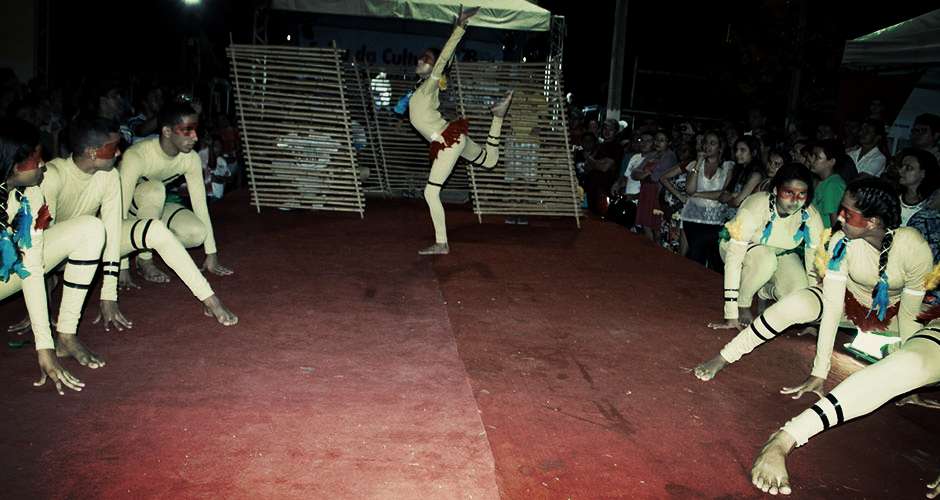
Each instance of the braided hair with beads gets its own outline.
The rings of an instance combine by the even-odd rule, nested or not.
[[[849,184],[845,190],[854,197],[857,209],[867,218],[879,218],[885,231],[880,250],[878,275],[880,279],[872,292],[872,306],[868,314],[875,313],[879,320],[884,320],[888,306],[888,282],[887,267],[895,231],[901,224],[901,214],[900,199],[897,192],[892,184],[879,178],[863,178]]]
[[[32,247],[30,232],[32,223],[32,215],[29,201],[24,195],[24,188],[20,186],[15,188],[16,198],[20,203],[20,208],[13,220],[9,220],[7,210],[9,195],[9,187],[7,181],[14,173],[14,168],[38,153],[39,137],[38,129],[27,122],[17,119],[5,118],[0,121],[0,281],[6,282],[13,272],[24,278],[30,275],[23,266],[21,251]]]

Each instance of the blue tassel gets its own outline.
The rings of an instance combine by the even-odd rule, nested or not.
[[[414,92],[415,91],[411,90],[400,98],[394,108],[394,112],[400,115],[404,115],[408,109],[409,103]]]
[[[797,232],[795,233],[793,238],[795,242],[799,242],[802,240],[806,246],[812,246],[811,236],[809,230],[807,226],[807,222],[809,218],[808,212],[804,209],[801,216],[801,224]]]
[[[842,261],[845,256],[846,248],[846,239],[848,238],[842,237],[836,244],[833,251],[833,255],[829,262],[827,266],[829,270],[839,270]]]
[[[888,279],[887,274],[883,272],[877,285],[876,284],[875,294],[872,302],[872,306],[868,314],[869,315],[873,312],[875,312],[879,321],[884,321],[888,307]]]
[[[14,218],[12,226],[14,230],[12,238],[14,243],[21,249],[28,249],[32,247],[31,236],[31,231],[33,219],[30,206],[28,199],[24,196],[21,200],[21,206]]]
[[[762,235],[760,241],[761,244],[766,244],[769,239],[771,235],[773,223],[776,218],[776,213],[772,213],[770,219],[767,223],[763,229]]]
[[[22,266],[21,257],[11,238],[10,230],[6,229],[0,235],[0,280],[6,282],[9,280],[11,273],[15,273],[24,279],[31,274]]]

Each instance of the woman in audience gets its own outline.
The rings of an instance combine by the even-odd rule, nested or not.
[[[754,192],[764,177],[764,169],[761,159],[761,144],[754,136],[743,136],[736,141],[733,152],[736,163],[729,183],[730,189],[724,192],[719,199],[729,207],[728,218],[732,218],[736,210],[746,198]]]
[[[681,212],[682,225],[688,244],[687,257],[721,273],[722,265],[718,249],[719,232],[726,219],[726,205],[718,200],[729,184],[734,163],[730,161],[722,161],[721,153],[723,148],[720,135],[716,132],[708,132],[704,136],[702,157],[688,171],[687,183],[685,193],[688,198]]]
[[[813,256],[821,238],[823,227],[819,214],[811,205],[813,190],[813,176],[803,164],[791,163],[780,169],[772,180],[770,192],[758,192],[748,197],[738,211],[734,219],[725,225],[727,230],[719,247],[724,261],[724,321],[708,325],[715,329],[741,329],[752,321],[750,308],[754,295],[760,291],[763,299],[779,299],[796,290],[815,284],[813,258],[803,260],[796,248],[804,246],[809,250],[803,253]]]
[[[654,135],[653,149],[641,165],[633,170],[631,178],[641,182],[637,213],[636,224],[642,226],[645,234],[651,241],[659,242],[660,228],[662,222],[659,201],[660,177],[675,165],[677,161],[675,154],[669,149],[669,139],[665,132],[661,130]]]
[[[935,157],[927,151],[913,148],[909,148],[902,151],[899,156],[901,160],[898,172],[898,182],[901,192],[900,200],[901,204],[901,224],[906,225],[912,216],[926,206],[932,195],[940,186],[940,168]]]
[[[791,293],[770,307],[726,345],[717,356],[695,368],[694,375],[704,381],[711,380],[721,370],[793,325],[820,321],[815,358],[810,376],[800,385],[782,388],[781,394],[794,394],[794,399],[811,392],[820,396],[830,368],[830,360],[836,333],[841,321],[848,321],[866,332],[887,332],[906,341],[923,327],[916,321],[925,293],[925,281],[933,265],[931,250],[920,233],[912,228],[900,227],[900,205],[897,193],[891,184],[878,178],[866,177],[850,184],[845,192],[838,217],[843,229],[834,233],[825,250],[817,255],[816,272],[823,276],[822,286],[814,286]]]

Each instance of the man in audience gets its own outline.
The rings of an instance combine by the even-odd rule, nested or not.
[[[886,162],[886,158],[879,148],[884,139],[885,135],[884,126],[882,122],[871,119],[866,119],[861,126],[858,137],[859,146],[846,152],[855,163],[859,174],[866,174],[875,177],[880,176],[885,169]]]
[[[940,147],[938,147],[938,141],[940,141],[940,116],[930,113],[925,113],[916,117],[910,135],[912,146],[916,148],[926,150],[935,156],[940,162]]]
[[[188,103],[170,103],[161,111],[159,121],[161,135],[136,143],[126,151],[120,169],[125,214],[146,219],[161,220],[176,236],[187,249],[204,245],[206,257],[202,268],[216,275],[225,276],[233,274],[232,270],[222,266],[219,262],[207,200],[201,162],[197,153],[193,149],[197,140],[198,114]],[[147,281],[162,283],[168,282],[171,278],[154,264],[151,252],[141,251],[136,260],[138,270]],[[182,176],[185,177],[193,210],[174,203],[166,203],[166,184]]]

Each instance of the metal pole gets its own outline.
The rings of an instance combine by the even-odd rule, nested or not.
[[[607,109],[606,119],[620,119],[620,113],[623,82],[623,69],[626,35],[628,0],[617,0],[614,18],[614,24],[612,44]]]

